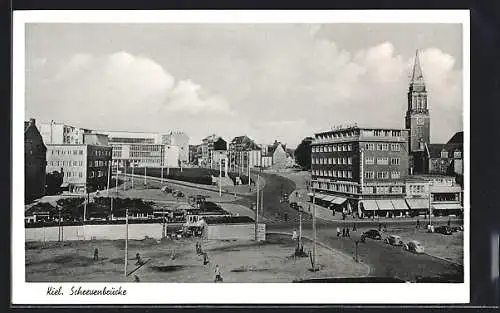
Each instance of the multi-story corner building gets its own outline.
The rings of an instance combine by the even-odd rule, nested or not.
[[[228,151],[229,157],[229,162],[233,171],[238,172],[243,171],[249,167],[251,168],[260,167],[262,164],[262,152],[259,146],[251,139],[245,135],[236,137],[230,142]]]
[[[57,171],[63,173],[63,183],[62,187],[73,193],[79,193],[92,192],[98,190],[103,190],[107,188],[109,168],[112,156],[112,149],[109,145],[89,144],[48,144],[46,153],[47,161],[46,172],[52,172]]]
[[[84,134],[91,133],[91,130],[76,127],[68,125],[61,123],[57,123],[53,121],[49,123],[44,123],[40,124],[39,129],[41,135],[45,144],[83,144]]]
[[[37,129],[35,119],[30,119],[29,122],[24,122],[24,139],[25,173],[25,201],[29,201],[43,196],[45,192],[46,174],[45,168],[47,164],[46,159],[46,153],[47,149],[44,143],[41,135]]]
[[[403,211],[408,209],[404,201],[404,179],[408,173],[408,131],[403,129],[365,128],[354,126],[315,134],[315,138],[312,144],[312,185],[316,198],[325,203],[329,203],[333,210],[352,212],[362,215],[382,214],[387,215],[388,211]]]
[[[430,144],[430,116],[428,106],[428,96],[422,70],[420,63],[418,49],[415,56],[412,74],[407,95],[408,106],[405,118],[405,126],[409,131],[409,150],[411,158],[410,163],[411,172],[417,174],[428,173],[428,159],[425,152],[425,146]]]

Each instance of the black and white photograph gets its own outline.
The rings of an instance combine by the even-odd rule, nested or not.
[[[317,290],[316,301],[325,302],[337,292],[352,293],[345,299],[352,302],[447,301],[447,295],[435,292],[449,288],[454,303],[467,302],[468,292],[453,292],[468,284],[469,187],[468,168],[468,13],[451,14],[444,21],[421,12],[414,20],[407,10],[405,18],[392,12],[364,22],[360,16],[352,20],[319,18],[271,20],[256,14],[238,21],[223,13],[222,23],[206,11],[198,22],[193,16],[171,12],[163,21],[156,14],[117,13],[107,21],[102,14],[60,15],[23,18],[14,48],[20,50],[14,69],[14,126],[19,132],[14,144],[20,147],[20,118],[24,119],[24,163],[18,154],[14,161],[21,174],[15,183],[14,230],[14,284],[38,286],[33,295],[40,303],[166,301],[159,296],[165,291],[180,292],[198,291],[187,297],[208,301],[202,290],[230,290],[235,295],[240,288],[262,288],[261,295],[283,285],[284,290]],[[268,300],[269,294],[259,299],[243,290],[235,299]],[[156,290],[141,298],[150,284]],[[303,302],[294,295],[288,294],[289,300]]]

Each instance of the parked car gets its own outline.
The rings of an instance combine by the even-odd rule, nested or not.
[[[385,242],[388,244],[395,246],[402,246],[404,244],[400,236],[394,235],[389,235],[389,236],[385,238]]]
[[[171,188],[167,186],[163,186],[161,189],[162,192],[168,193],[172,193],[172,188]]]
[[[296,209],[298,209],[298,204],[296,202],[292,202],[289,204],[291,208]]]
[[[174,197],[178,197],[181,198],[185,196],[181,191],[176,190],[172,192],[172,194]]]
[[[453,233],[451,228],[447,226],[440,226],[434,229],[435,234],[436,233],[438,233],[446,235],[451,235]]]
[[[362,242],[365,238],[375,239],[376,240],[381,240],[382,238],[382,237],[379,231],[374,229],[372,229],[365,232],[361,235],[361,238]]]
[[[404,245],[405,250],[406,250],[413,253],[420,254],[424,253],[424,249],[423,245],[419,242],[415,240],[410,241]]]

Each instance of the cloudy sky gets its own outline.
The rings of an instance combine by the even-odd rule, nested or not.
[[[187,132],[193,145],[213,132],[228,139],[245,134],[261,143],[270,143],[277,139],[293,147],[304,137],[340,124],[356,122],[360,125],[403,128],[409,77],[416,49],[421,49],[421,62],[428,89],[431,119],[431,142],[444,143],[457,131],[462,130],[462,27],[456,24],[144,24],[26,24],[26,118],[33,117],[39,122],[56,121],[92,129],[166,132],[180,130]]]

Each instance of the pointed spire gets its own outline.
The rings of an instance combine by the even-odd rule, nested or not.
[[[424,80],[422,71],[420,63],[419,52],[419,51],[417,48],[415,58],[412,75],[411,81],[412,85],[414,83],[424,83]]]

